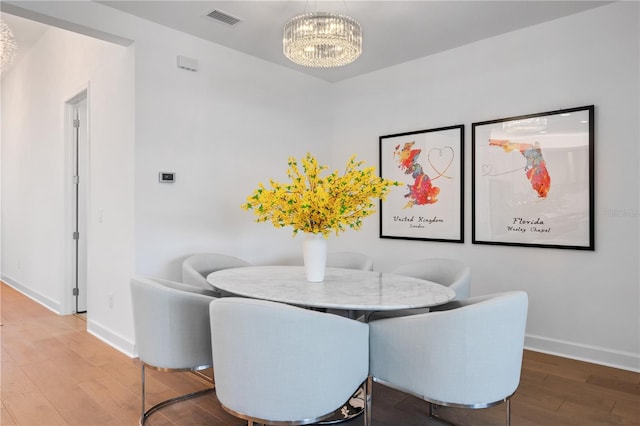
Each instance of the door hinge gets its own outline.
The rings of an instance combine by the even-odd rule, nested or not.
[[[75,231],[77,232],[73,232],[73,239],[75,240],[79,240],[79,232]]]
[[[80,120],[78,119],[74,119],[73,122],[73,127],[75,128],[79,128],[80,126]]]
[[[73,183],[76,185],[80,184],[79,183],[79,176],[75,175],[77,176],[73,176]]]
[[[72,291],[72,295],[74,296],[78,296],[79,294],[79,289],[77,288],[73,288]]]

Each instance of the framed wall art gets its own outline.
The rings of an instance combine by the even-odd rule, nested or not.
[[[464,224],[463,220],[464,158],[464,125],[452,126],[383,136],[379,137],[380,161],[380,171],[381,177],[398,181],[403,183],[402,187],[394,188],[381,205],[380,238],[390,238],[433,241],[463,242]]]
[[[473,218],[472,243],[588,250],[594,250],[594,106],[580,107],[481,122],[472,123],[472,214]]]

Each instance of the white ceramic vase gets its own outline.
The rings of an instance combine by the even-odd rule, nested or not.
[[[303,256],[307,282],[322,282],[324,279],[326,265],[327,251],[327,241],[322,234],[306,233],[303,242]]]

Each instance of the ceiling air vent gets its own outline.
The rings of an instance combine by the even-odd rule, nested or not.
[[[239,19],[221,11],[217,10],[214,10],[208,14],[206,15],[211,18],[229,25],[234,25],[241,21]]]

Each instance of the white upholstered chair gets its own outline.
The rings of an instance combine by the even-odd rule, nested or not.
[[[191,293],[199,294],[211,297],[216,297],[217,293],[214,289],[209,286],[209,288],[205,288],[197,286],[182,283],[169,280],[152,277],[154,278],[147,278],[153,281],[166,287],[172,288],[174,289]]]
[[[438,258],[431,258],[417,261],[400,266],[391,271],[392,273],[414,277],[434,282],[448,287],[456,292],[456,300],[464,299],[470,297],[470,268],[464,263],[454,259]]]
[[[225,297],[211,302],[210,310],[214,368],[217,396],[224,409],[233,415],[248,421],[250,426],[255,422],[270,425],[300,425],[314,423],[330,415],[347,401],[367,378],[369,361],[368,325],[341,317],[268,301],[230,297]]]
[[[351,269],[355,269],[369,271],[373,271],[373,262],[372,258],[362,253],[354,252],[331,252],[327,254],[326,267],[333,267]]]
[[[456,301],[470,297],[470,268],[464,263],[454,259],[440,258],[428,258],[399,266],[390,272],[394,274],[409,276],[434,282],[448,287],[456,292]],[[429,312],[431,308],[419,308],[415,309],[407,309],[391,311],[375,311],[367,313],[367,320],[370,321],[378,319],[409,315],[414,315]]]
[[[182,275],[183,283],[194,286],[216,291],[216,296],[221,296],[221,293],[210,286],[205,278],[211,273],[219,270],[238,267],[251,266],[248,262],[233,256],[215,253],[202,253],[190,256],[185,259],[182,264]]]
[[[510,398],[519,386],[528,303],[527,293],[520,291],[513,291],[455,301],[436,309],[442,309],[423,314],[382,319],[370,322],[370,374],[375,381],[422,398],[430,403],[430,415],[438,418],[437,405],[467,408],[486,408],[503,402],[507,402],[507,425],[510,424]]]
[[[215,298],[202,294],[198,290],[188,291],[182,290],[183,284],[169,281],[143,278],[133,278],[130,283],[136,347],[141,363],[141,389],[142,411],[139,425],[143,425],[151,414],[168,405],[214,391],[214,386],[202,390],[163,401],[146,410],[145,368],[148,367],[163,371],[196,371],[212,367],[211,341],[209,311],[209,305]]]
[[[369,271],[373,271],[373,261],[371,257],[362,253],[354,252],[331,252],[327,254],[326,266],[331,267],[360,270]],[[353,319],[358,315],[356,312],[346,311],[334,309],[322,309],[321,311],[343,316],[347,316]]]

